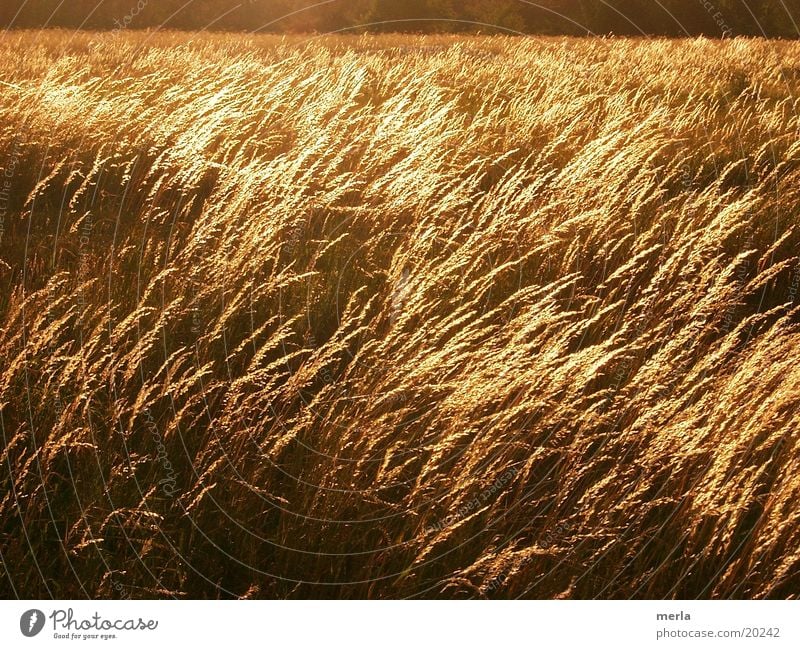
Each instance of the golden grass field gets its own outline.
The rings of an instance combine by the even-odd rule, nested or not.
[[[17,32],[0,37],[0,365],[0,572],[0,594],[7,597],[632,598],[787,598],[800,593],[800,362],[800,259],[800,43],[751,40],[643,40],[436,36],[241,37],[220,35]]]

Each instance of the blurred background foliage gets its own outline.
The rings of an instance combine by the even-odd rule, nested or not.
[[[745,35],[795,38],[800,34],[800,0],[541,0],[537,2],[524,0],[71,0],[3,0],[0,4],[0,25],[13,28],[52,27],[95,29],[142,28],[203,29],[284,32],[325,32],[338,30],[432,32],[469,31],[511,31],[548,34],[684,35],[730,36]]]

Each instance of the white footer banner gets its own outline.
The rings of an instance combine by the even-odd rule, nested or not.
[[[508,646],[537,648],[563,645],[626,648],[685,646],[692,647],[800,647],[800,602],[780,601],[460,601],[136,601],[0,601],[0,647],[90,646],[135,647],[219,647],[223,643],[234,648],[249,646],[291,648],[356,649],[434,647],[466,649]]]

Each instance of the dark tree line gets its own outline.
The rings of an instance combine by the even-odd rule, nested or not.
[[[350,0],[261,0],[64,0],[0,0],[0,26],[16,28],[55,26],[73,29],[140,29],[160,26],[176,29],[204,29],[262,31],[328,31],[344,29],[382,31],[511,31],[552,34],[622,34],[735,36],[739,35],[800,36],[800,0]]]

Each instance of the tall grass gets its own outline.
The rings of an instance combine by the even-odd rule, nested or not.
[[[800,44],[750,40],[645,41],[383,36],[314,39],[165,34],[97,34],[5,33],[0,40],[0,155],[5,185],[0,232],[0,427],[0,594],[24,597],[792,597],[800,585],[799,325],[800,159],[798,108]]]

